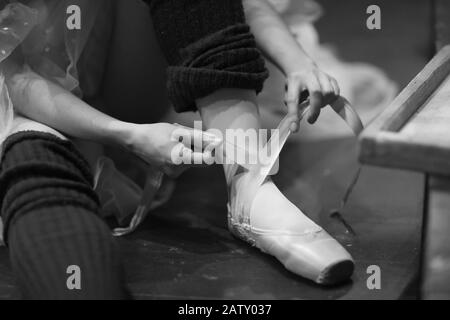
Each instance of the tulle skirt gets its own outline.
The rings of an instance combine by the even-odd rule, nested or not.
[[[21,1],[12,1],[0,11],[0,145],[9,136],[16,117],[3,70],[9,63],[17,64],[57,84],[81,98],[94,96],[100,88],[106,62],[114,20],[115,0],[25,0]],[[159,170],[143,165],[141,167],[142,174],[148,177],[145,185],[155,189],[145,193],[143,189],[116,168],[112,160],[106,157],[100,157],[93,169],[95,178],[94,187],[101,201],[101,215],[106,218],[113,218],[119,227],[113,230],[113,234],[122,235],[132,232],[145,217],[148,212],[165,202],[174,189],[172,180],[160,181],[162,177]]]

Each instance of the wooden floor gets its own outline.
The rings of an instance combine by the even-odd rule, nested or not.
[[[423,197],[423,178],[412,173],[366,167],[362,169],[361,177],[342,216],[355,233],[351,233],[342,222],[331,217],[329,211],[338,206],[352,175],[358,168],[356,142],[352,137],[333,137],[331,128],[305,127],[305,138],[293,139],[282,152],[280,174],[274,179],[287,197],[317,221],[343,244],[356,259],[356,271],[351,281],[338,287],[324,288],[286,272],[276,261],[232,237],[226,229],[226,192],[220,167],[190,171],[180,179],[174,197],[170,203],[153,214],[136,233],[120,240],[125,260],[128,284],[134,296],[139,299],[191,298],[222,299],[380,299],[413,298],[416,294],[414,281],[418,271]],[[349,0],[343,8],[340,1],[321,1],[329,14],[317,24],[323,41],[335,44],[344,59],[351,61],[366,61],[382,67],[402,88],[426,64],[431,52],[431,5],[429,1],[392,0],[378,1],[382,9],[383,27],[381,31],[370,32],[364,29],[365,11],[370,2],[365,0]],[[13,275],[10,269],[6,249],[0,250],[0,298],[16,298]],[[368,290],[366,286],[367,267],[371,265],[377,265],[381,268],[382,284],[381,290]],[[325,130],[332,133],[319,139],[308,139],[316,132]]]

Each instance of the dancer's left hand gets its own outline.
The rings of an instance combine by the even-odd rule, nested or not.
[[[154,123],[150,124],[130,124],[130,138],[126,144],[129,149],[143,160],[155,167],[159,168],[167,175],[174,178],[193,166],[199,166],[213,164],[215,159],[212,153],[222,142],[221,138],[204,131],[192,128],[184,127],[176,124],[162,123]]]
[[[321,109],[322,108],[334,102],[340,96],[340,89],[336,79],[322,71],[316,66],[316,65],[312,64],[309,66],[296,68],[287,73],[287,81],[285,99],[285,104],[287,105],[289,114],[293,115],[296,120],[291,126],[291,132],[297,132],[299,128],[300,116],[299,104],[301,103],[300,96],[306,91],[309,93],[310,105],[309,111],[307,117],[308,122],[312,124],[318,119]]]

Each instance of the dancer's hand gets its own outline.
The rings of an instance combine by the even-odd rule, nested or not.
[[[219,137],[203,131],[172,124],[164,123],[156,123],[154,124],[134,125],[130,140],[127,145],[133,152],[145,161],[150,164],[160,168],[169,176],[175,177],[194,165],[199,165],[212,164],[214,160],[213,150],[223,142]]]
[[[340,93],[339,85],[335,79],[319,69],[318,67],[313,64],[307,67],[296,68],[288,73],[285,100],[289,114],[297,115],[297,121],[293,124],[291,128],[294,132],[298,131],[299,123],[299,113],[302,110],[299,110],[300,98],[306,90],[309,93],[310,107],[307,119],[310,124],[314,123],[320,115],[320,109],[334,102],[339,97]]]
[[[339,87],[335,79],[320,70],[301,45],[301,39],[296,39],[283,19],[268,1],[256,0],[245,0],[243,3],[247,22],[250,26],[257,42],[258,46],[269,60],[277,66],[279,70],[283,72],[287,79],[287,83],[285,101],[291,115],[294,120],[291,126],[291,131],[295,132],[298,131],[300,119],[298,113],[302,111],[299,108],[301,92],[308,91],[310,99],[310,106],[309,113],[307,118],[310,123],[314,123],[317,119],[320,113],[320,109],[328,104],[332,103],[339,95]]]
[[[27,69],[22,72],[13,74],[8,80],[8,90],[15,109],[25,117],[46,125],[66,135],[103,144],[119,145],[127,148],[148,163],[161,168],[167,175],[176,176],[186,169],[193,165],[214,163],[212,152],[221,142],[220,138],[202,131],[171,124],[161,123],[141,125],[121,121],[101,112],[87,104],[67,90]]]

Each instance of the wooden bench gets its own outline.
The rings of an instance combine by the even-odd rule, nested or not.
[[[450,38],[449,26],[450,16],[450,7],[448,1],[438,1],[436,8],[438,20],[437,26],[438,34],[437,40],[439,52],[384,111],[367,127],[360,137],[360,162],[367,164],[412,170],[422,172],[426,177],[422,250],[421,293],[423,299],[450,298],[450,46],[443,46]]]

